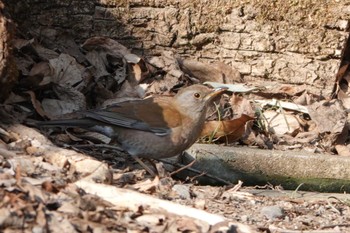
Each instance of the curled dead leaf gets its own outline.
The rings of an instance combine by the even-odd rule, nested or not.
[[[272,110],[268,110],[263,113],[263,116],[262,121],[264,122],[265,128],[268,132],[272,133],[278,136],[281,136],[285,134],[295,135],[299,132],[301,131],[301,126],[296,116],[285,112],[281,113]]]
[[[191,76],[197,78],[201,82],[212,82],[227,83],[231,83],[241,81],[241,75],[237,70],[226,64],[221,62],[218,62],[214,64],[208,64],[193,60],[187,59],[183,60],[178,57],[177,61],[182,71]]]
[[[219,121],[210,121],[206,122],[201,133],[201,137],[217,138],[226,137],[229,142],[237,141],[239,139],[244,135],[245,130],[245,126],[247,122],[253,120],[254,118],[244,114],[242,114],[241,117],[233,120]]]
[[[230,101],[231,103],[231,107],[233,111],[234,115],[233,117],[236,118],[242,115],[243,114],[253,117],[254,117],[255,113],[255,112],[253,109],[249,100],[239,95],[235,94],[233,94]]]
[[[98,50],[103,49],[106,51],[110,52],[111,54],[124,56],[131,53],[130,52],[125,46],[124,46],[115,40],[112,39],[107,37],[94,37],[87,39],[82,46],[83,48],[84,49],[89,51],[94,50]]]
[[[50,113],[49,115],[47,112],[45,112],[41,104],[36,98],[36,96],[34,92],[32,91],[28,91],[25,93],[28,93],[31,99],[32,104],[37,113],[42,117],[46,117],[50,119],[51,119]]]

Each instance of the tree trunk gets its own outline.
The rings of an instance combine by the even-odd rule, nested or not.
[[[85,39],[92,36],[108,36],[116,39],[136,53],[148,56],[158,55],[165,50],[172,50],[184,57],[194,58],[206,62],[223,61],[239,70],[245,82],[257,85],[263,83],[287,83],[293,85],[305,84],[310,92],[318,95],[329,96],[332,91],[335,75],[338,71],[343,48],[348,35],[348,19],[350,15],[349,7],[342,1],[277,1],[270,0],[264,1],[252,0],[231,1],[225,0],[205,1],[201,0],[183,1],[164,0],[152,1],[141,1],[137,0],[123,1],[104,1],[85,0],[61,1],[57,0],[47,1],[29,1],[19,0],[14,7],[18,24],[22,31],[26,31],[28,36],[39,37],[41,41],[54,40],[62,32],[72,34],[76,40],[81,42]]]
[[[17,80],[18,76],[17,68],[12,55],[12,45],[11,43],[13,39],[14,35],[14,26],[10,19],[6,11],[4,3],[0,0],[0,103],[4,101],[8,96],[13,86]]]

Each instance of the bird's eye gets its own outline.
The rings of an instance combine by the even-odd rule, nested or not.
[[[198,97],[199,99],[201,95],[198,93],[194,93],[194,97],[198,99]]]

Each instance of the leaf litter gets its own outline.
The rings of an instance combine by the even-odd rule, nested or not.
[[[349,155],[347,119],[347,66],[343,70],[336,82],[338,100],[330,100],[309,94],[304,86],[283,85],[268,82],[254,86],[243,83],[239,72],[230,66],[222,63],[205,64],[196,60],[183,59],[172,52],[163,52],[160,56],[148,57],[139,56],[113,39],[101,37],[90,38],[81,47],[66,35],[62,35],[55,44],[40,45],[36,40],[16,39],[15,44],[16,58],[21,75],[19,83],[13,91],[2,109],[2,129],[0,145],[1,188],[0,227],[7,231],[22,229],[37,231],[83,232],[87,231],[130,232],[226,232],[236,228],[243,232],[282,232],[282,228],[320,232],[325,228],[337,233],[349,227],[341,223],[349,221],[349,205],[336,199],[327,202],[288,198],[273,198],[251,194],[249,189],[239,187],[235,189],[201,186],[168,178],[162,164],[155,165],[165,175],[157,179],[151,179],[126,155],[98,146],[97,142],[109,142],[100,135],[80,130],[61,131],[56,129],[47,131],[45,136],[30,128],[16,124],[9,126],[5,122],[20,123],[27,118],[38,120],[62,118],[78,111],[104,106],[131,98],[142,98],[152,95],[174,95],[179,89],[192,84],[206,82],[212,86],[227,86],[230,90],[216,101],[208,113],[208,120],[202,132],[202,142],[223,143],[227,145],[246,146],[285,150],[308,148],[319,152],[336,153],[345,156]],[[263,213],[274,210],[276,205],[281,214],[268,213],[275,218],[266,219]],[[131,196],[127,201],[118,200],[118,193]],[[70,149],[56,147],[47,140],[46,136],[59,145]],[[200,212],[191,206],[199,207]],[[60,50],[53,49],[60,45]]]

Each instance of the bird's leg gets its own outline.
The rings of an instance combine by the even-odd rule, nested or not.
[[[155,172],[140,159],[136,156],[132,156],[135,160],[136,161],[147,171],[150,175],[155,177],[156,176]]]

